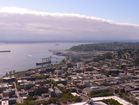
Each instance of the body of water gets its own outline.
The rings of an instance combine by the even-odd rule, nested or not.
[[[41,59],[44,58],[51,56],[55,56],[48,50],[64,50],[69,48],[75,45],[78,45],[82,43],[23,43],[25,44],[15,43],[17,44],[13,43],[15,44],[0,44],[0,51],[7,50],[11,50],[11,52],[0,52],[0,76],[4,75],[7,72],[12,70],[19,71],[26,70],[32,68],[36,66],[36,62],[41,62]]]

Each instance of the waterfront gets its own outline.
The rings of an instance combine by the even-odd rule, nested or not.
[[[11,43],[9,44],[0,44],[0,48],[1,52],[3,50],[11,50],[11,52],[1,53],[0,54],[0,76],[1,76],[7,72],[11,70],[20,71],[32,68],[36,66],[36,62],[41,62],[41,59],[44,58],[51,56],[54,56],[49,50],[64,50],[70,48],[72,46],[77,45],[82,43],[17,43],[11,44]],[[61,59],[61,57],[56,56],[57,57]]]
[[[139,65],[138,57],[139,53],[138,46],[139,43],[116,43],[112,43],[84,44],[77,46],[72,47],[70,52],[65,51],[59,52],[59,50],[65,49],[72,44],[68,44],[65,48],[66,43],[62,44],[57,43],[55,44],[33,44],[37,52],[41,45],[51,47],[51,50],[47,48],[48,51],[53,51],[58,50],[58,55],[66,55],[67,59],[60,63],[54,65],[50,63],[46,66],[44,65],[39,68],[36,68],[24,71],[18,72],[12,72],[6,73],[6,76],[2,77],[0,85],[1,87],[1,93],[2,99],[1,103],[7,103],[7,105],[46,105],[50,104],[61,105],[80,105],[84,104],[89,105],[110,105],[114,105],[113,103],[117,103],[115,105],[138,105],[139,99],[138,101],[139,83],[138,85],[139,77],[138,75]],[[84,48],[88,49],[88,45],[90,49],[83,52]],[[77,52],[74,52],[73,48],[78,49]],[[119,49],[115,50],[115,48],[125,48],[120,50]],[[97,48],[100,50],[95,50],[97,45]],[[130,47],[132,49],[126,49]],[[25,49],[27,47],[24,45]],[[33,50],[33,47],[30,48]],[[73,45],[77,45],[77,43]],[[29,44],[26,46],[30,46]]]

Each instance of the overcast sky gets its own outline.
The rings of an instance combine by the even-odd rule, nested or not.
[[[40,40],[139,40],[139,26],[138,22],[139,14],[137,14],[138,9],[137,5],[139,4],[138,0],[82,0],[77,0],[75,3],[75,0],[70,0],[70,2],[66,0],[27,0],[21,0],[19,3],[19,0],[1,0],[0,3],[0,40],[18,40],[16,41],[25,40],[23,41],[35,40],[33,41]]]

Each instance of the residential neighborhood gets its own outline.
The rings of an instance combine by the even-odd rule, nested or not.
[[[92,105],[94,104],[88,104],[92,102],[96,105],[109,105],[105,101],[113,100],[120,104],[115,105],[128,105],[124,103],[128,103],[130,105],[139,105],[139,74],[138,69],[139,71],[139,66],[135,65],[133,59],[134,61],[135,52],[132,52],[134,56],[131,56],[130,50],[125,51],[125,52],[118,55],[118,51],[97,51],[89,56],[88,54],[76,52],[67,54],[65,59],[58,63],[54,64],[50,62],[40,63],[40,65],[36,65],[35,69],[30,69],[26,71],[17,72],[13,71],[4,75],[1,79],[0,87],[1,105],[28,105],[32,104],[36,105],[36,103],[44,105],[54,104],[55,105],[79,105]],[[50,60],[49,58],[45,60]],[[109,104],[112,105],[114,104]]]

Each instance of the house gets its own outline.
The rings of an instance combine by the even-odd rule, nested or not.
[[[8,100],[6,99],[1,101],[1,105],[10,105]]]
[[[9,98],[9,105],[16,105],[16,98]]]
[[[13,76],[11,77],[3,77],[2,80],[4,83],[11,83],[16,82],[16,78]]]
[[[52,88],[49,88],[48,93],[49,93],[51,97],[60,97],[62,95],[62,91],[56,87]]]

